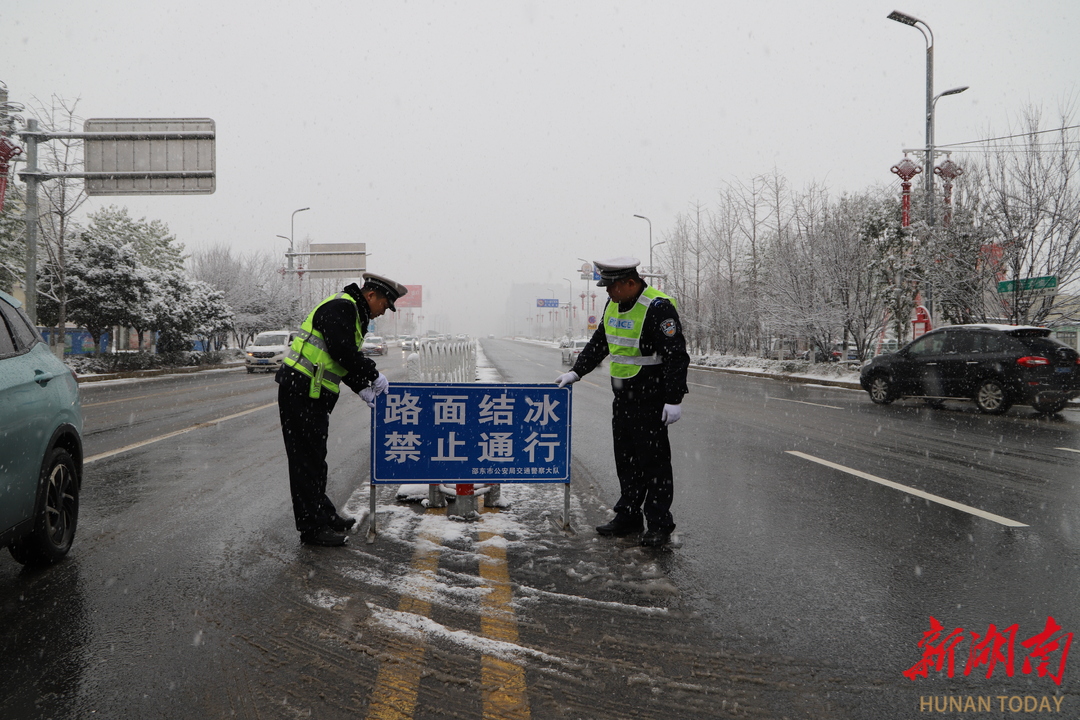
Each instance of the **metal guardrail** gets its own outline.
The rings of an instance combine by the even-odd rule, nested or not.
[[[444,382],[471,383],[476,381],[477,346],[475,341],[425,341],[406,359],[408,382]],[[489,501],[496,503],[500,500],[500,485],[476,486],[467,483],[456,486],[433,483],[428,486],[428,507],[447,507],[446,494],[455,496],[455,514],[475,520],[478,511],[477,495],[486,493]],[[372,484],[371,501],[371,518],[375,516],[375,492]],[[368,542],[373,542],[374,536],[369,531]],[[458,500],[459,488],[463,493]]]
[[[475,341],[426,341],[413,353],[407,359],[408,378],[410,382],[446,382],[469,383],[476,381],[477,354]]]

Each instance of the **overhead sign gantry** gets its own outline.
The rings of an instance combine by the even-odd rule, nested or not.
[[[36,324],[37,318],[37,225],[38,209],[37,184],[42,181],[61,178],[85,179],[87,195],[211,194],[216,190],[216,125],[210,118],[144,119],[90,119],[85,121],[83,132],[42,132],[36,119],[28,119],[26,130],[18,134],[26,143],[26,169],[18,173],[26,184],[25,225],[27,251],[26,272],[25,309]],[[38,168],[37,145],[56,139],[80,139],[84,141],[84,172],[46,172]]]

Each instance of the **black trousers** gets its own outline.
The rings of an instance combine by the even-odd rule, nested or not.
[[[326,463],[328,431],[330,415],[337,401],[338,395],[323,388],[320,399],[309,398],[310,379],[292,371],[280,373],[278,402],[283,437],[288,459],[290,485],[296,528],[300,532],[312,531],[326,526],[337,511],[326,494],[328,468]]]
[[[661,532],[670,532],[676,528],[670,510],[673,498],[673,478],[668,430],[661,420],[664,402],[660,399],[643,399],[632,394],[616,392],[613,404],[613,416],[612,423],[616,468],[620,483],[621,496],[614,508],[616,514],[630,518],[638,516],[643,510],[648,529]]]

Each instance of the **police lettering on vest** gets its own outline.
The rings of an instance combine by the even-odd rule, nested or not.
[[[662,365],[663,359],[658,355],[642,356],[640,349],[640,339],[648,309],[656,299],[665,299],[677,307],[675,299],[650,286],[646,288],[637,299],[632,308],[626,312],[620,312],[618,303],[609,302],[605,310],[604,319],[605,333],[611,358],[610,373],[613,378],[630,378],[636,376],[643,365]]]

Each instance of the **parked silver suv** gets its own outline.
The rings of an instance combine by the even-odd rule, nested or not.
[[[245,361],[248,374],[259,370],[276,372],[281,366],[284,357],[288,350],[289,346],[298,333],[295,331],[280,330],[260,332],[256,335],[252,344],[245,348]]]

